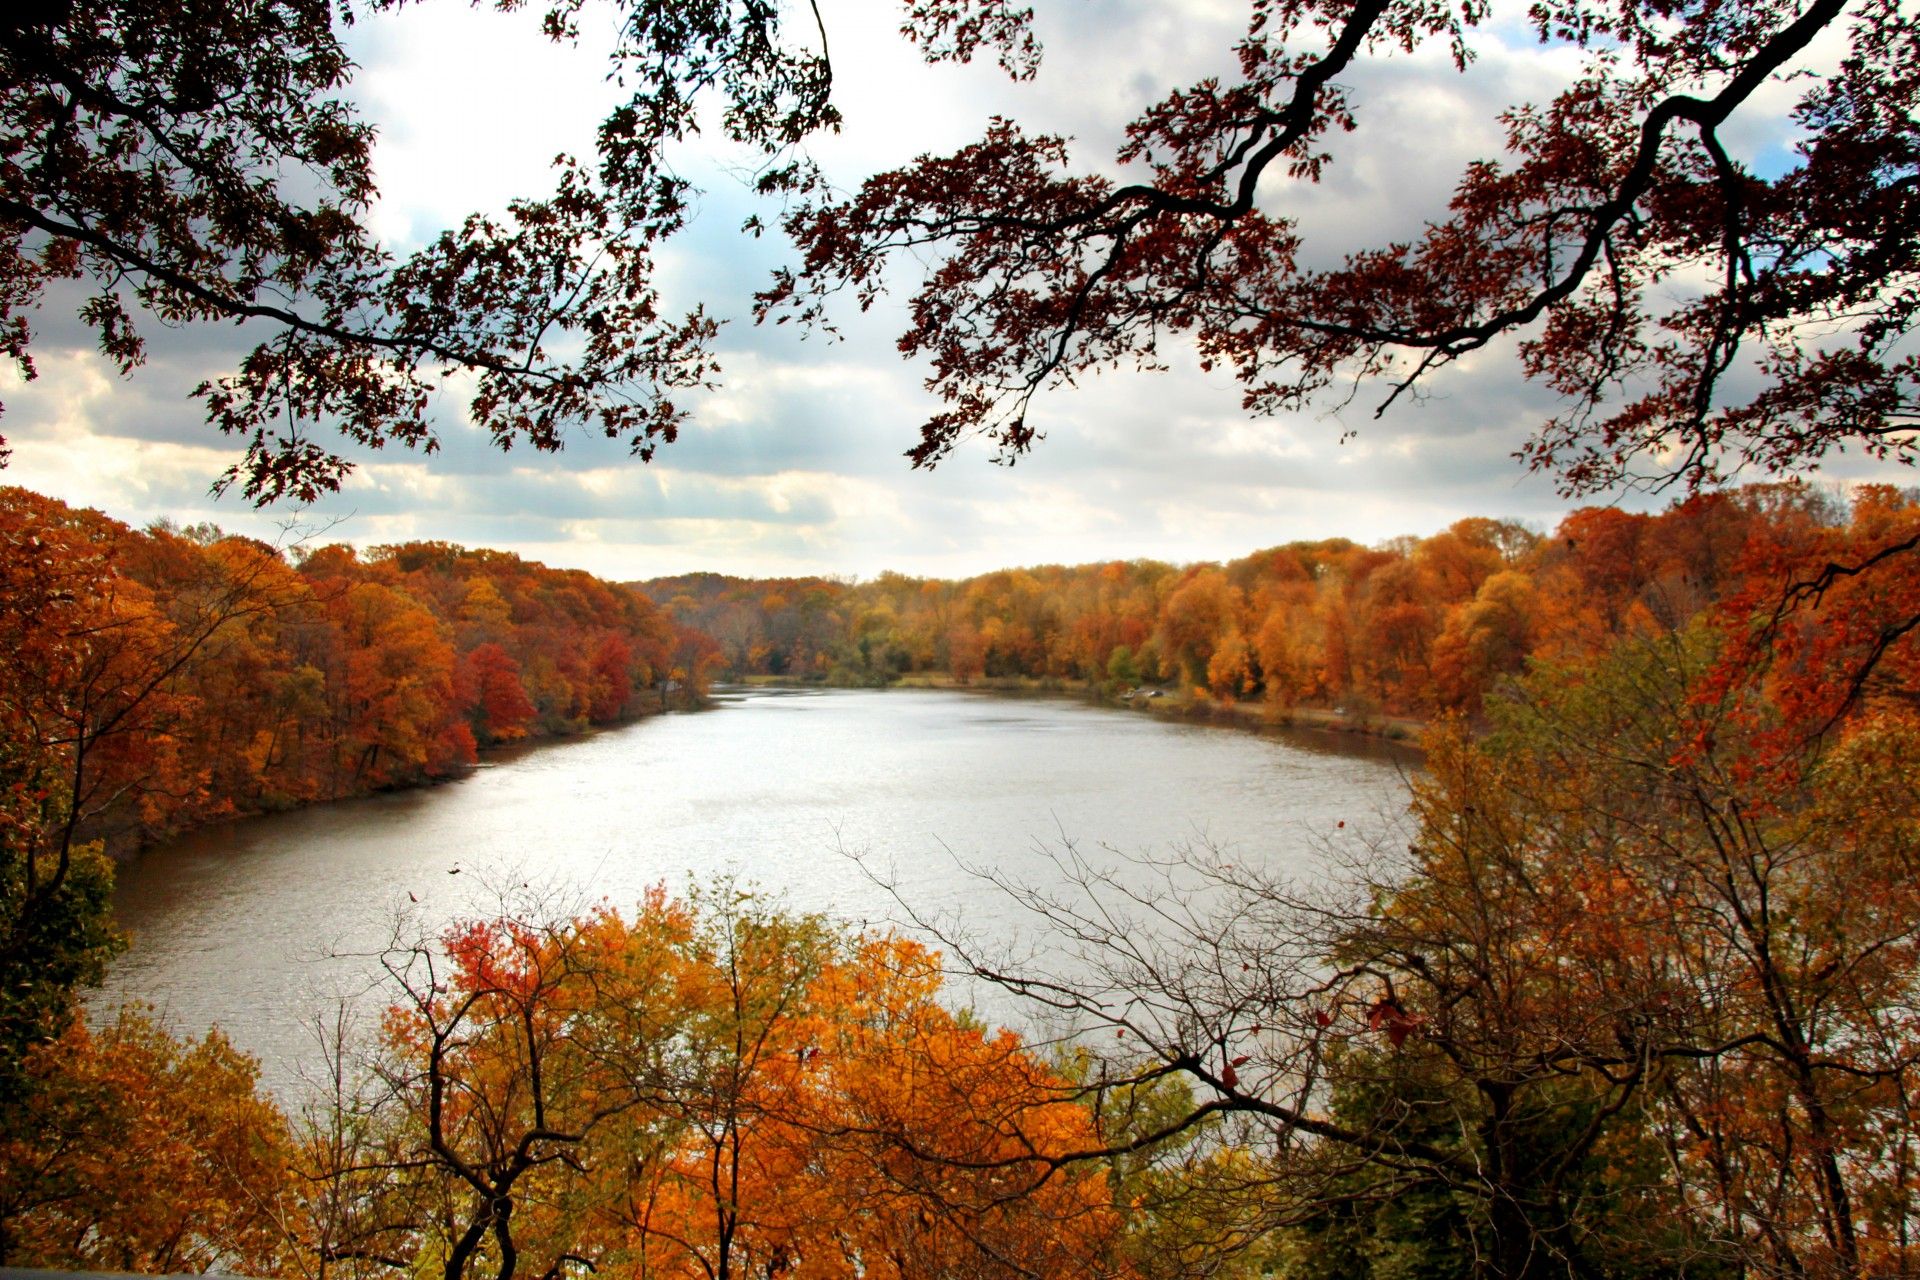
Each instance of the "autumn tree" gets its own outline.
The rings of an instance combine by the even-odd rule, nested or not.
[[[0,1099],[10,1096],[26,1048],[59,1034],[70,1014],[74,988],[97,979],[119,944],[106,916],[110,873],[99,843],[103,837],[139,838],[156,799],[193,798],[202,785],[179,740],[196,707],[183,676],[251,621],[281,606],[283,585],[258,555],[186,555],[180,572],[150,586],[131,575],[160,546],[97,513],[77,511],[18,489],[0,489],[0,788]]]
[[[32,377],[30,311],[54,284],[74,279],[86,289],[80,316],[123,372],[141,363],[147,322],[263,321],[268,334],[235,370],[200,387],[210,421],[247,450],[225,478],[256,499],[311,498],[337,486],[349,463],[312,433],[337,429],[353,442],[434,447],[428,396],[444,368],[476,377],[470,412],[497,440],[557,449],[566,423],[586,423],[648,455],[681,418],[668,396],[709,376],[712,323],[697,310],[681,319],[661,317],[647,247],[684,219],[684,185],[659,167],[659,144],[689,125],[678,91],[716,62],[731,67],[734,133],[775,147],[826,121],[817,60],[750,43],[722,5],[708,46],[673,49],[665,10],[633,14],[620,58],[653,71],[606,133],[599,166],[563,162],[551,195],[517,201],[501,220],[477,215],[402,260],[385,251],[363,220],[376,194],[370,166],[372,131],[342,97],[350,70],[331,5],[296,2],[243,8],[77,0],[18,9],[0,29],[0,113],[9,161],[0,175],[0,261],[7,354]],[[562,5],[545,22],[554,39],[571,33],[574,10]]]
[[[1545,104],[1515,103],[1502,112],[1504,152],[1472,159],[1420,234],[1353,252],[1339,262],[1305,235],[1292,204],[1370,124],[1363,78],[1389,73],[1392,59],[1431,48],[1471,74],[1488,6],[1254,0],[1229,74],[1170,91],[1127,123],[1118,156],[1104,173],[1075,166],[1068,140],[996,118],[977,143],[871,178],[855,193],[810,196],[787,219],[802,261],[761,296],[762,314],[825,320],[831,295],[850,290],[864,307],[896,281],[892,264],[910,257],[910,324],[899,345],[933,364],[927,386],[940,403],[909,456],[929,466],[974,432],[1018,456],[1043,433],[1028,413],[1036,395],[1106,365],[1155,366],[1171,340],[1191,342],[1204,366],[1231,365],[1253,413],[1280,413],[1377,384],[1381,409],[1467,355],[1516,340],[1521,368],[1565,404],[1520,450],[1525,463],[1583,495],[1637,480],[1707,486],[1743,467],[1788,475],[1839,451],[1911,461],[1920,370],[1904,343],[1914,324],[1915,174],[1920,165],[1913,106],[1920,47],[1911,13],[1886,0],[1661,5],[1560,0],[1528,11],[1531,33],[1569,65],[1566,86]],[[1731,139],[1781,87],[1794,95],[1792,137],[1779,160],[1739,156]]]
[[[966,1010],[957,1013],[941,1002],[942,957],[922,944],[895,937],[860,939],[818,992],[831,1015],[822,1028],[810,1125],[826,1139],[818,1145],[817,1192],[832,1209],[853,1214],[809,1240],[811,1256],[840,1261],[846,1271],[893,1276],[1127,1275],[1119,1187],[1103,1167],[1062,1168],[1058,1157],[1098,1141],[1098,1117],[1071,1092],[1071,1064],[1050,1061],[1013,1031],[984,1025]]]
[[[0,591],[9,647],[6,722],[12,839],[36,841],[60,880],[58,850],[104,838],[119,852],[213,819],[440,777],[471,763],[478,738],[490,742],[605,723],[647,709],[647,692],[667,679],[675,638],[670,622],[642,596],[583,574],[438,542],[376,549],[365,558],[347,547],[300,548],[297,566],[274,546],[204,528],[181,530],[163,521],[137,532],[106,516],[18,490],[0,490],[0,523],[13,550]]]
[[[310,1243],[351,1274],[556,1275],[574,1269],[711,1280],[744,1275],[1024,1275],[1096,1267],[1111,1254],[1119,1222],[1099,1170],[1059,1170],[1050,1158],[1095,1140],[1090,1112],[1059,1094],[1065,1080],[1009,1032],[993,1032],[940,1005],[938,957],[901,938],[854,937],[724,884],[680,902],[654,892],[629,916],[603,908],[545,924],[523,909],[457,925],[439,939],[386,952],[397,1000],[385,1023],[372,1092],[341,1091],[342,1105],[308,1150]]]
[[[80,1021],[28,1053],[25,1069],[34,1082],[0,1120],[0,1265],[85,1268],[161,1274],[237,1265],[256,1275],[274,1274],[289,1257],[288,1223],[292,1215],[291,1136],[286,1119],[257,1091],[257,1064],[234,1049],[216,1030],[197,1043],[177,1041],[143,1012],[128,1009],[96,1031]]]
[[[326,1223],[325,1246],[337,1261],[375,1267],[411,1267],[423,1258],[450,1280],[481,1270],[507,1280],[523,1265],[536,1274],[556,1274],[592,1243],[583,1225],[604,1204],[586,1193],[580,1177],[591,1154],[608,1143],[609,1171],[626,1170],[659,1142],[664,1119],[641,1104],[665,1093],[685,1050],[682,1041],[691,1009],[672,999],[679,972],[678,948],[693,925],[686,913],[656,898],[633,926],[604,911],[577,925],[508,916],[463,922],[438,939],[397,945],[382,956],[396,996],[377,1061],[380,1089],[354,1099],[358,1111],[335,1116],[331,1132],[372,1129],[378,1136],[349,1145],[328,1140],[311,1151],[313,1178],[347,1187],[348,1220]]]
[[[1432,647],[1434,676],[1439,703],[1445,707],[1475,715],[1499,678],[1518,675],[1536,648],[1539,629],[1534,585],[1528,574],[1505,569],[1482,582],[1470,602],[1450,612]]]
[[[1911,802],[1914,718],[1904,698],[1868,698],[1826,733],[1805,733],[1791,671],[1750,667],[1733,680],[1717,620],[1703,615],[1684,632],[1636,638],[1583,668],[1538,670],[1492,707],[1493,732],[1478,739],[1456,724],[1432,734],[1408,832],[1356,849],[1345,882],[1308,884],[1211,854],[1121,867],[1065,849],[1054,884],[1002,884],[1042,919],[1071,959],[1044,970],[969,956],[974,971],[1079,1020],[1099,1058],[1085,1086],[1112,1100],[1167,1078],[1187,1081],[1192,1100],[1141,1131],[1079,1154],[1092,1161],[1152,1152],[1209,1125],[1233,1124],[1250,1163],[1235,1178],[1201,1168],[1243,1244],[1303,1249],[1288,1274],[1402,1274],[1402,1265],[1506,1277],[1633,1273],[1864,1277],[1911,1272],[1920,1208],[1910,1108],[1920,1050],[1905,1012],[1920,974]],[[1850,640],[1871,647],[1879,633],[1868,622]]]
[[[1765,522],[1743,546],[1736,586],[1715,609],[1730,640],[1718,682],[1733,686],[1763,670],[1784,716],[1783,735],[1824,736],[1859,711],[1898,708],[1910,701],[1919,659],[1912,637],[1920,625],[1920,568],[1913,553],[1920,545],[1920,503],[1913,492],[1876,484],[1857,489],[1847,521]]]
[[[1421,793],[1427,831],[1462,863],[1450,879],[1479,875],[1518,852],[1511,871],[1500,872],[1502,902],[1531,904],[1559,883],[1570,894],[1550,934],[1509,960],[1526,980],[1552,992],[1544,960],[1611,970],[1586,996],[1576,983],[1561,997],[1575,1002],[1609,992],[1611,1004],[1550,1012],[1564,1054],[1581,1042],[1571,1027],[1590,1026],[1589,1073],[1619,1089],[1641,1083],[1645,1120],[1670,1162],[1663,1177],[1701,1211],[1697,1222],[1757,1274],[1881,1274],[1911,1269],[1910,1234],[1918,1213],[1902,1119],[1920,1048],[1892,1012],[1916,977],[1911,834],[1876,818],[1886,805],[1902,806],[1912,779],[1893,761],[1912,726],[1903,710],[1865,716],[1826,740],[1791,732],[1778,701],[1751,679],[1729,686],[1715,682],[1712,634],[1701,627],[1670,643],[1632,645],[1575,684],[1538,680],[1488,744],[1448,746],[1438,788]]]
[[[1180,585],[1170,595],[1163,610],[1158,638],[1162,652],[1182,670],[1191,685],[1205,687],[1216,649],[1231,635],[1238,635],[1237,621],[1244,607],[1239,592],[1217,568],[1199,567],[1183,577]]]
[[[341,637],[340,664],[332,681],[335,787],[341,791],[411,780],[445,769],[442,762],[465,764],[473,760],[474,742],[463,721],[456,716],[453,689],[455,654],[429,611],[402,593],[375,581],[343,582],[326,594],[328,616]]]
[[[680,955],[684,966],[679,1001],[690,1023],[681,1078],[662,1104],[679,1137],[650,1169],[640,1170],[622,1193],[619,1210],[643,1272],[721,1278],[779,1272],[799,1259],[808,1222],[834,1212],[834,1200],[806,1178],[815,1145],[800,1116],[800,1095],[818,1046],[812,988],[838,959],[838,942],[819,920],[774,914],[728,883],[701,897]]]
[[[511,201],[503,216],[476,214],[403,257],[387,250],[365,221],[377,194],[370,162],[374,127],[351,107],[342,27],[399,6],[382,1],[345,8],[299,0],[244,7],[123,0],[51,0],[11,10],[0,35],[0,330],[6,356],[32,378],[32,309],[68,281],[81,293],[80,317],[123,373],[142,363],[149,325],[247,321],[262,338],[235,369],[198,388],[210,422],[246,451],[221,479],[256,500],[315,499],[351,469],[331,432],[360,445],[436,448],[430,394],[450,376],[473,379],[466,411],[499,444],[558,450],[572,426],[624,441],[643,459],[674,438],[685,414],[671,398],[712,378],[715,323],[697,307],[681,317],[664,316],[652,269],[655,249],[689,219],[693,194],[669,154],[703,121],[761,158],[754,185],[766,194],[807,188],[818,175],[793,148],[838,123],[824,33],[812,19],[790,33],[779,10],[724,1],[644,4],[622,12],[611,74],[633,88],[598,130],[595,157],[558,159],[552,191]],[[977,9],[910,9],[907,20],[929,59],[966,58],[984,45],[1001,47],[1010,66],[1032,50],[1021,17],[988,4]],[[539,12],[543,36],[558,42],[577,37],[583,5],[564,0]]]
[[[948,671],[958,684],[968,684],[984,672],[985,660],[984,644],[978,630],[971,622],[961,621],[947,635]]]
[[[474,732],[479,742],[488,743],[510,741],[523,737],[537,713],[522,685],[518,666],[499,644],[490,642],[479,646],[462,656],[458,679],[470,701]]]

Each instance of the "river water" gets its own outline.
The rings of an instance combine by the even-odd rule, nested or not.
[[[95,1009],[134,999],[156,1005],[176,1032],[198,1034],[215,1024],[260,1060],[267,1085],[289,1098],[318,1057],[311,1025],[343,996],[369,1007],[373,956],[388,940],[486,909],[504,894],[575,908],[603,899],[624,907],[656,883],[676,891],[731,875],[802,911],[821,911],[855,925],[901,919],[901,906],[871,874],[889,876],[915,911],[958,923],[989,940],[1018,937],[1026,919],[976,873],[982,868],[1037,884],[1058,873],[1051,857],[1068,841],[1098,860],[1211,843],[1239,861],[1312,874],[1332,834],[1380,824],[1404,804],[1407,753],[1347,738],[1255,735],[1052,698],[1013,699],[943,691],[754,690],[723,693],[713,710],[655,717],[594,735],[496,753],[454,783],[224,824],[150,851],[120,869],[115,906],[134,939]]]

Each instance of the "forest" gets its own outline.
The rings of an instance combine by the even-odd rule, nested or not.
[[[1651,517],[1589,508],[1546,535],[1487,520],[1371,550],[1340,541],[1282,547],[1224,565],[1121,564],[863,584],[686,577],[641,592],[445,544],[294,552],[162,523],[143,531],[15,489],[7,492],[7,867],[0,1260],[157,1273],[218,1267],[262,1275],[536,1275],[1885,1276],[1912,1269],[1919,1216],[1920,918],[1920,725],[1912,706],[1920,497],[1894,488],[1767,486],[1693,498]],[[711,670],[902,672],[941,661],[955,670],[1184,682],[1209,699],[1362,699],[1429,719],[1403,846],[1339,848],[1344,879],[1308,887],[1196,848],[1115,872],[1064,852],[1056,886],[986,883],[1045,925],[1072,963],[1009,970],[961,938],[849,930],[732,883],[568,913],[525,893],[426,937],[397,932],[378,958],[387,1010],[371,1039],[333,1041],[327,1096],[276,1102],[220,1033],[182,1041],[137,1008],[82,1015],[85,990],[123,944],[107,913],[105,840],[436,776],[472,759],[476,744],[583,727],[698,689]],[[943,976],[957,970],[1037,1001],[1078,1030],[1031,1041],[943,1001]]]
[[[552,570],[509,554],[429,542],[377,547],[363,557],[345,545],[274,547],[207,526],[131,528],[102,514],[10,487],[0,489],[0,538],[5,548],[6,671],[12,740],[72,757],[63,785],[80,835],[123,849],[212,820],[445,778],[474,762],[477,748],[583,730],[700,696],[713,661],[711,646],[629,591],[579,572]]]
[[[865,684],[936,672],[959,682],[1006,677],[1120,694],[1143,685],[1163,686],[1178,698],[1252,705],[1274,714],[1341,708],[1352,718],[1478,716],[1488,696],[1533,662],[1564,664],[1595,658],[1628,636],[1683,630],[1695,620],[1752,601],[1790,581],[1795,566],[1870,552],[1910,499],[1892,490],[1862,487],[1846,498],[1819,486],[1775,484],[1715,491],[1675,502],[1655,515],[1596,505],[1575,511],[1546,534],[1514,521],[1472,517],[1427,538],[1402,537],[1371,547],[1343,539],[1287,544],[1222,564],[1171,565],[1145,561],[1003,570],[956,582],[888,574],[860,584],[823,579],[740,580],[712,574],[653,580],[638,585],[678,621],[714,637],[726,673]]]
[[[206,822],[447,778],[473,764],[478,747],[585,729],[698,695],[706,679],[713,648],[626,589],[504,555],[431,543],[379,548],[363,558],[343,545],[285,550],[204,527],[133,529],[104,515],[8,486],[0,489],[0,828],[0,1098],[19,1084],[20,1052],[67,1024],[73,984],[97,977],[122,943],[106,917],[111,857]]]
[[[1170,476],[1243,428],[1285,453],[1314,420],[1345,441],[1358,423],[1444,473],[1479,432],[1578,510],[1549,532],[1481,518],[1389,546],[1309,540],[1222,564],[1013,569],[964,581],[673,578],[637,590],[437,541],[370,550],[270,545],[203,527],[139,529],[17,489],[0,493],[0,1265],[356,1279],[1286,1277],[1290,1280],[1877,1280],[1920,1273],[1920,502],[1891,481],[1920,457],[1920,17],[1899,0],[1249,0],[1221,19],[1209,61],[1169,71],[1125,9],[910,0],[891,15],[917,77],[880,103],[914,135],[902,153],[836,145],[863,61],[843,12],[750,0],[502,1],[556,46],[603,35],[604,110],[536,186],[413,218],[382,203],[380,94],[355,83],[356,31],[410,7],[395,0],[26,0],[0,13],[0,361],[10,402],[36,379],[165,367],[226,459],[216,491],[296,507],[341,492],[390,445],[424,470],[456,431],[550,467],[571,438],[614,440],[640,462],[724,453],[682,439],[724,374],[786,392],[872,371],[827,360],[780,381],[778,334],[871,337],[853,315],[881,309],[918,390],[904,458],[926,470],[983,441],[1006,464],[1076,433]],[[202,821],[447,777],[485,745],[585,728],[693,696],[719,671],[866,684],[926,673],[1168,691],[1187,703],[1425,721],[1405,821],[1385,837],[1330,836],[1327,876],[1299,882],[1201,845],[1112,864],[1066,846],[1049,885],[983,877],[1049,944],[1009,962],[901,901],[914,935],[844,928],[735,883],[584,907],[502,891],[496,907],[380,949],[378,1025],[329,1037],[314,1098],[276,1101],[220,1033],[182,1040],[144,1012],[86,1005],[125,940],[110,915],[114,852]],[[0,451],[135,473],[181,422],[113,396],[9,419]],[[1222,379],[1253,424],[1167,402],[1146,453],[1073,397],[1095,375],[1144,380],[1178,363]],[[722,336],[729,249],[687,251],[705,177],[737,177],[745,237],[774,233],[784,257],[749,292],[754,339]],[[870,412],[863,400],[798,412],[768,469],[821,467],[837,487],[835,414]],[[1096,62],[1067,66],[1069,111],[1026,111],[1048,39],[1093,29]],[[952,975],[1027,1001],[1058,1034],[992,1027],[953,997]],[[991,62],[1008,83],[964,90],[965,124],[933,119],[939,78]],[[472,170],[507,166],[489,136],[426,140]],[[1648,516],[1611,505],[1651,491],[1674,501]],[[1414,417],[1464,387],[1451,418]]]

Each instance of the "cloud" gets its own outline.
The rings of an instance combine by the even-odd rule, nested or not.
[[[361,70],[353,78],[351,98],[379,128],[373,161],[382,197],[371,218],[376,229],[396,250],[414,247],[473,212],[500,213],[513,197],[543,194],[552,188],[554,157],[564,153],[586,160],[593,155],[596,126],[624,95],[605,73],[617,33],[615,10],[583,8],[580,45],[555,44],[539,31],[540,12],[418,5],[360,17],[347,39]]]
[[[1367,542],[1433,531],[1469,514],[1514,516],[1548,527],[1568,508],[1543,478],[1524,476],[1510,455],[1554,409],[1553,396],[1519,378],[1511,342],[1463,360],[1377,421],[1365,395],[1339,410],[1250,421],[1231,377],[1205,371],[1172,341],[1167,374],[1110,373],[1040,397],[1032,418],[1048,437],[1013,468],[989,466],[990,449],[967,441],[934,472],[910,470],[901,456],[934,406],[893,342],[907,319],[895,300],[837,315],[847,339],[838,343],[748,321],[752,295],[789,253],[777,234],[754,241],[737,228],[759,206],[740,181],[753,157],[719,149],[675,158],[704,191],[697,223],[658,252],[658,279],[669,313],[706,301],[721,318],[722,388],[686,399],[695,419],[650,467],[629,459],[625,445],[577,432],[558,456],[500,451],[463,420],[457,386],[440,399],[440,452],[366,451],[345,490],[304,517],[359,545],[423,537],[489,545],[623,579],[702,568],[741,573],[972,573],[1007,565],[1126,558],[1221,559],[1289,540],[1344,536]],[[577,49],[553,46],[536,32],[533,13],[410,6],[365,18],[354,28],[355,98],[379,124],[377,229],[399,253],[472,211],[499,212],[514,195],[546,192],[555,153],[589,154],[597,121],[623,91],[604,76],[614,17],[597,18]],[[1124,122],[1174,88],[1228,72],[1246,14],[1241,0],[1046,5],[1038,16],[1049,59],[1037,81],[1015,85],[991,64],[929,67],[896,34],[898,6],[863,0],[831,15],[836,87],[848,126],[812,149],[836,184],[975,141],[993,113],[1074,137],[1076,162],[1092,171],[1111,167]],[[206,487],[235,456],[187,395],[200,379],[230,369],[255,339],[245,327],[149,328],[151,360],[125,380],[91,352],[93,338],[72,317],[80,292],[61,289],[36,317],[38,382],[0,386],[15,464],[0,476],[140,523],[164,514],[273,537],[286,513],[259,513]],[[1523,25],[1495,23],[1476,37],[1480,58],[1463,77],[1439,46],[1360,65],[1348,77],[1360,129],[1332,140],[1337,158],[1320,185],[1273,181],[1262,198],[1299,220],[1312,262],[1329,264],[1359,246],[1416,234],[1444,205],[1465,160],[1499,150],[1499,110],[1518,100],[1546,101],[1574,72],[1567,56],[1541,50]],[[1781,155],[1797,88],[1781,87],[1729,135],[1747,155]],[[1890,470],[1847,458],[1835,473],[1865,479]]]

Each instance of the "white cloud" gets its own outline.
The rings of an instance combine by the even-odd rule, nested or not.
[[[843,314],[847,342],[799,341],[789,328],[755,329],[741,317],[783,246],[737,234],[753,204],[727,170],[743,156],[686,156],[685,172],[708,186],[699,223],[660,254],[660,282],[672,309],[708,298],[731,322],[721,337],[726,386],[693,402],[697,421],[645,468],[618,443],[580,436],[556,457],[494,452],[446,396],[440,454],[371,453],[344,492],[308,515],[360,545],[424,536],[493,546],[622,579],[702,568],[741,573],[971,573],[1006,565],[1119,558],[1224,558],[1287,540],[1428,533],[1468,514],[1512,515],[1549,525],[1564,508],[1543,479],[1523,476],[1510,456],[1553,403],[1517,378],[1511,343],[1482,353],[1433,379],[1430,398],[1375,420],[1365,399],[1340,412],[1248,421],[1230,377],[1204,372],[1172,341],[1167,375],[1108,374],[1039,399],[1033,417],[1049,438],[1011,470],[986,465],[987,449],[966,443],[934,473],[910,471],[900,456],[933,406],[892,344],[905,316],[885,302],[871,315]],[[604,77],[610,10],[575,50],[546,43],[530,14],[411,5],[356,27],[357,99],[380,125],[378,232],[402,249],[474,210],[498,212],[512,196],[546,191],[557,151],[588,155],[598,118],[621,91]],[[1123,121],[1173,88],[1231,68],[1230,45],[1245,21],[1240,0],[1046,5],[1040,18],[1049,58],[1038,82],[1016,86],[992,65],[929,68],[895,34],[897,6],[862,0],[830,12],[837,87],[849,125],[815,151],[838,183],[975,140],[991,112],[1073,136],[1082,167],[1109,167]],[[169,514],[270,537],[282,516],[207,497],[207,485],[234,457],[184,397],[196,380],[237,360],[247,335],[228,329],[151,333],[153,362],[126,382],[89,351],[70,321],[43,316],[39,382],[3,387],[14,465],[0,476],[138,522]],[[1298,216],[1316,262],[1385,237],[1410,235],[1439,214],[1464,160],[1499,147],[1501,106],[1549,97],[1574,70],[1568,55],[1537,48],[1524,29],[1497,25],[1479,36],[1480,59],[1463,79],[1436,46],[1348,76],[1361,117],[1322,186],[1271,183],[1271,206]],[[1776,147],[1797,90],[1778,89],[1738,137],[1750,155]],[[1886,473],[1849,460],[1839,473],[1855,477]]]
[[[514,196],[537,195],[551,189],[555,156],[592,157],[596,125],[622,95],[606,78],[607,56],[614,44],[613,11],[586,7],[580,46],[557,45],[541,34],[533,8],[507,14],[479,7],[413,5],[361,17],[350,38],[361,69],[353,81],[353,98],[380,129],[372,161],[382,197],[372,219],[378,233],[397,248],[412,247],[474,212],[499,214]]]

